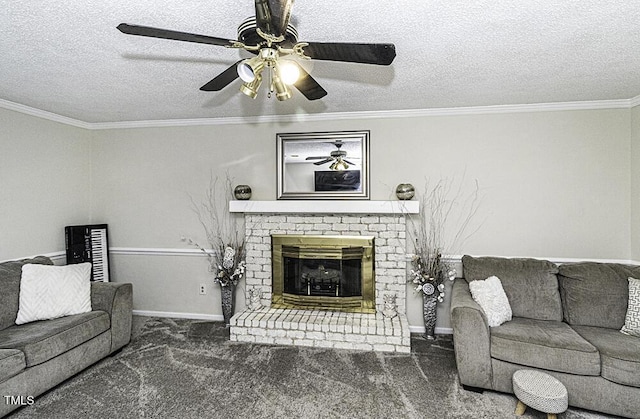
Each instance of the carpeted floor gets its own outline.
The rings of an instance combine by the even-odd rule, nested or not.
[[[512,418],[516,402],[514,396],[488,391],[480,394],[463,390],[458,384],[451,336],[441,337],[433,344],[417,336],[412,339],[412,354],[399,355],[352,351],[230,343],[227,339],[228,332],[222,323],[201,321],[135,317],[133,341],[121,352],[100,362],[36,399],[35,405],[20,409],[7,417],[11,419],[34,418],[97,418],[430,418]],[[592,419],[609,417],[577,409],[571,409],[559,417]],[[546,414],[528,410],[523,418],[546,418]]]

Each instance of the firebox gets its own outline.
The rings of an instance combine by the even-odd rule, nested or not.
[[[356,236],[272,235],[272,268],[273,272],[272,297],[272,307],[279,308],[317,309],[367,313],[375,313],[374,237],[370,236]]]

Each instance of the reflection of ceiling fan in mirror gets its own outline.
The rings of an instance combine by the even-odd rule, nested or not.
[[[347,152],[341,149],[343,145],[342,140],[337,140],[329,144],[334,144],[338,149],[331,151],[329,156],[322,156],[308,157],[304,160],[321,160],[312,164],[316,165],[320,165],[332,162],[332,164],[328,167],[332,170],[345,170],[349,168],[349,165],[355,165],[350,161],[346,160]]]

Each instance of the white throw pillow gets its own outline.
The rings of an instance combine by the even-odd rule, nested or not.
[[[46,320],[70,315],[83,313],[91,311],[91,287],[90,282],[91,262],[62,266],[56,266],[36,264],[27,264],[22,267],[19,300],[19,308],[15,324],[22,324],[39,320]]]
[[[512,319],[512,311],[510,305],[499,278],[495,276],[491,276],[485,280],[474,280],[469,283],[469,287],[473,298],[480,306],[485,313],[490,327],[494,327]]]
[[[625,319],[625,323],[621,330],[622,333],[633,336],[640,337],[640,279],[630,277],[628,278],[629,284],[629,292],[628,307]]]

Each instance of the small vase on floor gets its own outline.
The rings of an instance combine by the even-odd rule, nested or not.
[[[434,294],[430,295],[423,294],[423,316],[425,329],[425,333],[424,337],[429,340],[435,340],[435,328],[437,316],[437,297],[434,292]]]
[[[234,313],[235,305],[235,285],[229,285],[227,286],[221,286],[221,297],[222,309],[225,325],[228,327],[230,324],[230,320]]]

